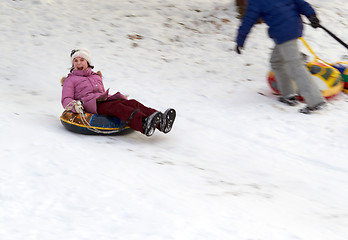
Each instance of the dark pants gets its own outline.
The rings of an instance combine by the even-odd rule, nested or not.
[[[134,115],[130,121],[128,126],[133,129],[139,131],[143,133],[143,119],[149,116],[158,110],[147,107],[142,104],[134,99],[128,100],[121,99],[117,99],[117,100],[98,102],[97,107],[98,114],[103,115],[109,116],[113,116],[119,118],[123,122],[127,122],[132,114],[135,110],[139,109]]]

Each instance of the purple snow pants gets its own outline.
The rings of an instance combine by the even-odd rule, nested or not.
[[[129,100],[121,99],[116,100],[104,101],[97,103],[97,111],[99,115],[113,116],[119,118],[123,122],[127,122],[134,111],[138,110],[128,124],[129,127],[142,133],[143,133],[143,119],[149,116],[158,110],[156,110],[145,106],[139,102],[133,99]]]

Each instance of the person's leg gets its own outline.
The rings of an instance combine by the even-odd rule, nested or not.
[[[131,100],[127,100],[122,103],[126,105],[127,106],[128,106],[132,107],[136,109],[141,109],[139,110],[145,114],[145,115],[149,116],[156,112],[157,112],[157,110],[152,108],[150,108],[146,106],[134,99],[129,99]]]
[[[125,122],[129,121],[128,126],[133,129],[139,131],[143,133],[143,119],[147,117],[148,115],[144,113],[140,110],[138,110],[132,106],[128,106],[128,105],[124,103],[128,101],[126,100],[115,100],[111,101],[107,101],[98,103],[98,108],[97,110],[99,115],[113,116],[119,118],[122,122],[127,123]],[[133,116],[131,120],[130,117],[132,116],[133,113]]]
[[[299,94],[304,98],[306,103],[307,103],[308,107],[313,107],[321,103],[326,102],[322,95],[317,85],[313,80],[311,75],[305,66],[299,51],[297,43],[297,39],[294,40],[288,41],[282,44],[278,45],[280,54],[284,60],[285,68],[288,75],[293,77],[298,86]]]
[[[275,46],[272,52],[270,61],[272,70],[274,72],[277,83],[278,88],[283,98],[286,99],[290,98],[296,95],[297,95],[297,89],[292,78],[290,76],[286,70],[285,64],[286,64],[281,53],[279,45],[275,45]]]

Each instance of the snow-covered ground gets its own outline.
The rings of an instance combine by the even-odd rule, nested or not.
[[[191,1],[135,0],[123,1],[115,0],[84,1],[80,0],[1,0],[0,5],[0,85],[0,240],[7,240],[225,240],[348,240],[348,96],[343,93],[329,102],[327,109],[312,115],[299,114],[297,110],[305,105],[289,107],[278,102],[266,83],[266,76],[269,70],[269,56],[273,43],[268,37],[266,25],[257,25],[250,34],[242,55],[234,53],[234,41],[239,24],[232,0],[195,0]],[[66,75],[70,66],[69,54],[72,48],[86,47],[91,51],[96,69],[103,71],[105,87],[112,92],[121,91],[149,106],[162,110],[174,106],[178,114],[174,129],[167,135],[157,132],[150,138],[136,132],[123,136],[87,136],[75,134],[64,129],[59,120],[62,111],[60,78]],[[348,2],[340,0],[311,0],[323,25],[347,42]],[[347,59],[347,50],[322,30],[306,26],[304,37],[320,57],[332,63]]]

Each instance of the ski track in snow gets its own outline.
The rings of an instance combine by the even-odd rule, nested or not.
[[[0,148],[0,240],[34,239],[163,240],[203,240],[207,239],[270,240],[346,240],[348,236],[348,189],[347,138],[348,97],[343,93],[330,101],[326,110],[308,116],[297,113],[302,106],[288,107],[278,102],[266,83],[269,55],[274,43],[268,38],[266,25],[256,25],[248,37],[242,56],[233,52],[236,33],[239,24],[232,1],[184,1],[134,0],[130,1],[104,0],[95,1],[41,0],[5,0],[0,3],[0,43],[2,47],[0,65],[1,95]],[[135,132],[124,136],[83,136],[66,131],[60,123],[59,116],[63,110],[60,103],[60,78],[68,73],[70,65],[69,54],[72,48],[85,47],[90,49],[96,70],[102,70],[105,88],[125,93],[145,104],[163,111],[169,107],[175,108],[178,114],[173,130],[167,136],[157,132],[149,138]],[[348,4],[338,0],[329,1],[313,0],[313,4],[323,24],[346,42]],[[306,26],[304,37],[319,56],[331,63],[348,59],[347,51],[322,30]]]

